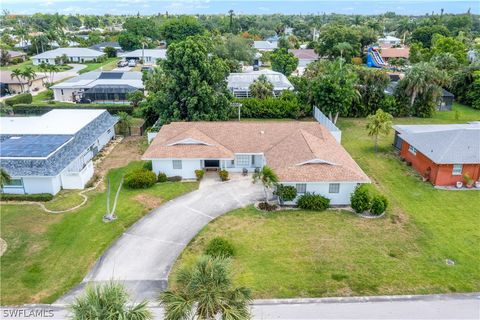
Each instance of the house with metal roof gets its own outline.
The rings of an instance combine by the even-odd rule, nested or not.
[[[59,48],[52,50],[46,51],[40,54],[31,57],[33,65],[40,65],[41,63],[52,64],[56,64],[55,59],[63,56],[67,56],[69,62],[74,63],[82,63],[92,61],[96,61],[104,57],[105,53],[94,50],[87,48],[81,48],[72,47],[68,48]]]
[[[148,65],[157,65],[157,60],[166,59],[167,49],[139,49],[134,51],[123,53],[118,56],[126,60],[136,60],[138,61],[143,60],[143,64]]]
[[[480,181],[480,121],[463,124],[431,125],[394,125],[395,137],[394,144],[395,148],[399,150],[401,157],[406,161],[427,180],[436,186],[452,186],[459,182],[464,181],[464,176],[467,175],[475,181]]]
[[[143,91],[144,87],[142,80],[142,72],[108,71],[92,71],[66,80],[51,87],[54,93],[54,99],[58,101],[81,103],[113,103],[126,104],[130,102],[127,99],[127,94],[139,90]]]
[[[90,110],[67,109],[63,110],[53,110],[41,116],[27,117],[0,117],[0,166],[12,177],[11,182],[4,185],[2,189],[2,193],[27,194],[45,193],[56,194],[62,189],[83,189],[94,173],[92,158],[115,136],[114,127],[118,120],[105,110]]]
[[[272,51],[278,48],[278,41],[271,41],[264,40],[260,41],[254,41],[253,44],[253,48],[254,48],[260,51]]]
[[[290,82],[286,76],[279,72],[272,71],[272,70],[265,69],[263,70],[240,73],[231,73],[227,78],[227,86],[229,90],[233,93],[235,97],[242,98],[249,97],[251,96],[250,89],[250,85],[255,81],[263,74],[267,79],[267,80],[273,84],[273,94],[276,96],[280,95],[284,90],[293,90],[293,86]]]
[[[118,42],[112,41],[114,42],[101,42],[93,45],[88,48],[99,51],[104,52],[105,48],[110,47],[114,48],[117,52],[121,52],[122,50],[121,46],[120,46],[119,42]]]

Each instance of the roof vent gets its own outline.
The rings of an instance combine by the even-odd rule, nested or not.
[[[262,134],[266,133],[262,130],[260,132],[260,134],[264,135]]]

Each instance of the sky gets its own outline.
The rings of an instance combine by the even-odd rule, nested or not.
[[[0,0],[0,9],[19,14],[32,14],[38,12],[47,13],[78,14],[137,14],[148,15],[168,12],[172,14],[221,14],[226,13],[231,9],[240,14],[271,14],[275,13],[292,14],[325,13],[352,14],[380,14],[391,10],[399,14],[422,15],[433,11],[437,13],[443,8],[446,13],[464,13],[470,8],[472,13],[480,14],[480,1],[448,0],[393,0],[375,1],[359,0],[355,1],[347,0],[333,0],[329,1],[321,0],[289,0],[285,1],[267,0],[250,1],[246,0],[178,0],[174,1],[160,0]]]

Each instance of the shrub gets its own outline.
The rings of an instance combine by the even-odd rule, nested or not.
[[[261,202],[258,204],[258,208],[261,210],[268,211],[275,211],[277,209],[277,205],[273,204],[270,204],[266,202]]]
[[[297,206],[302,209],[308,210],[323,211],[327,209],[329,207],[330,203],[330,199],[323,197],[323,196],[312,193],[306,193],[300,197],[297,203]]]
[[[8,106],[13,106],[19,104],[31,104],[33,99],[31,94],[29,93],[22,93],[10,98],[9,98],[5,100],[5,104]]]
[[[148,161],[143,164],[143,168],[146,170],[152,171],[153,170],[152,165],[152,161]]]
[[[170,176],[172,177],[168,177],[167,180],[171,182],[178,182],[182,180],[182,177],[180,176]]]
[[[357,187],[352,195],[350,200],[351,202],[351,206],[357,213],[361,213],[370,209],[371,207],[371,198],[370,193],[366,185],[362,185],[358,187]]]
[[[157,182],[161,183],[169,181],[168,180],[167,175],[165,173],[161,172],[159,172],[157,178]]]
[[[219,176],[222,182],[223,181],[227,181],[229,179],[229,175],[228,171],[224,170],[220,170],[219,172]]]
[[[277,184],[274,194],[278,196],[281,202],[286,201],[291,201],[295,199],[297,195],[297,191],[295,187],[293,186],[286,186],[281,184]]]
[[[205,250],[205,254],[215,257],[233,257],[235,254],[235,250],[232,244],[227,240],[221,237],[215,237],[209,242]]]
[[[48,193],[36,194],[6,194],[0,193],[0,200],[3,201],[39,201],[37,202],[49,201],[53,199],[53,195]]]
[[[202,179],[205,173],[205,170],[201,169],[197,170],[195,170],[195,174],[197,179],[197,181],[203,180]]]
[[[388,205],[388,201],[387,200],[384,196],[380,195],[376,195],[378,196],[374,196],[371,202],[371,205],[370,212],[375,215],[379,215],[383,213],[386,209]]]
[[[157,176],[151,171],[143,169],[140,169],[127,173],[125,177],[125,182],[126,186],[133,189],[137,189],[148,188],[152,186],[156,183],[157,179]]]

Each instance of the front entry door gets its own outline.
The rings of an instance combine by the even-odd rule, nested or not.
[[[204,160],[204,164],[205,168],[219,168],[220,166],[220,161],[218,160]]]

